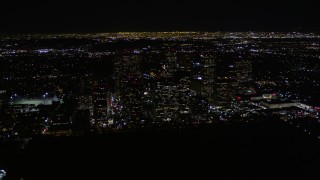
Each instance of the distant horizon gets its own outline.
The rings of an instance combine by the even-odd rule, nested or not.
[[[262,33],[320,33],[320,29],[318,30],[289,30],[291,31],[281,30],[276,31],[268,30],[244,30],[240,31],[218,30],[214,31],[196,30],[195,31],[189,30],[181,30],[161,31],[142,31],[144,30],[138,31],[90,31],[82,31],[76,32],[72,31],[58,32],[0,32],[0,35],[28,35],[53,34],[95,34],[114,33],[220,33],[218,32],[225,33],[243,33],[247,32]]]

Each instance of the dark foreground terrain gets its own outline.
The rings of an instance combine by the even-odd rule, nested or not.
[[[57,138],[34,138],[26,149],[22,151],[7,151],[8,149],[2,148],[0,163],[6,168],[8,175],[5,179],[18,179],[22,177],[26,180],[41,179],[153,179],[186,179],[249,179],[317,179],[320,162],[319,143],[316,138],[281,122],[262,122],[230,125],[216,125],[211,127],[191,128],[180,130],[168,130],[148,132],[144,131],[132,133],[115,134],[100,136]]]

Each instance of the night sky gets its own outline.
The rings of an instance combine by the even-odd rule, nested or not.
[[[320,22],[317,18],[318,5],[304,0],[295,1],[285,0],[281,1],[271,0],[250,1],[242,0],[232,0],[214,1],[210,3],[203,0],[196,0],[189,2],[178,0],[160,0],[110,1],[104,1],[93,0],[81,2],[73,1],[27,1],[21,2],[13,0],[7,3],[3,3],[0,7],[1,32],[5,33],[42,32],[97,32],[120,31],[173,31],[177,30],[190,31],[249,31],[247,30],[266,31],[320,30]]]

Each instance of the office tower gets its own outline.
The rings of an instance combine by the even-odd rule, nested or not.
[[[201,55],[201,60],[202,58],[203,65],[201,69],[201,75],[203,75],[199,78],[201,81],[202,82],[201,95],[207,99],[209,104],[213,104],[215,101],[215,62],[214,57],[212,54],[208,53],[209,54],[205,54]]]
[[[93,106],[93,118],[97,121],[107,121],[109,114],[110,116],[111,100],[110,93],[107,86],[106,82],[102,81],[96,81],[94,86],[92,98]],[[90,105],[90,101],[88,98],[87,100],[89,104],[87,105]]]
[[[142,116],[142,107],[141,98],[143,94],[142,83],[141,63],[142,59],[142,54],[137,54],[125,52],[116,58],[115,67],[115,78],[114,76],[115,84],[115,88],[116,98],[122,106],[121,119],[125,121],[133,123],[137,123]]]

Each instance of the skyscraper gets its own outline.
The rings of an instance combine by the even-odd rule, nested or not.
[[[122,106],[123,110],[122,116],[125,121],[132,122],[136,123],[142,116],[142,94],[143,96],[141,67],[142,55],[140,54],[129,54],[124,51],[122,55],[121,53],[117,59],[116,57],[115,68],[115,75],[114,79],[115,81],[115,85],[116,97]]]
[[[202,86],[201,91],[201,95],[207,99],[209,104],[213,104],[215,101],[215,62],[213,54],[207,53],[200,56],[203,62],[203,66],[201,70],[202,77],[201,78]]]

